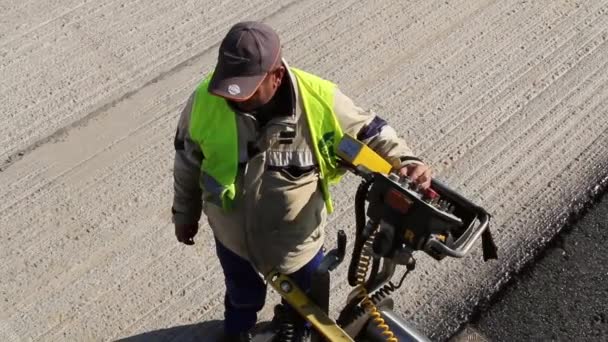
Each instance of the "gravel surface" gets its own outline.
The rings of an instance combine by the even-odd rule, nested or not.
[[[477,318],[470,327],[487,339],[493,341],[608,341],[608,255],[605,244],[608,239],[608,195],[602,201],[594,206],[591,211],[567,232],[559,235],[538,261],[513,280],[492,307]]]

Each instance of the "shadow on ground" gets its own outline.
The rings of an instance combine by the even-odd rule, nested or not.
[[[160,341],[197,341],[212,342],[219,341],[222,336],[223,322],[219,320],[210,321],[187,325],[178,326],[147,332],[129,337],[122,338],[116,341],[119,342],[137,342]]]
[[[147,332],[141,334],[122,338],[115,341],[118,342],[154,342],[158,341],[167,342],[217,342],[221,341],[223,329],[223,322],[219,320],[213,320],[194,324],[178,326]],[[263,322],[256,325],[256,330],[260,333],[266,333],[269,327],[268,322]],[[255,338],[255,342],[265,342],[270,339],[266,335]]]

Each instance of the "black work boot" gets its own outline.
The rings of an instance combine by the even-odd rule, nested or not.
[[[272,341],[273,342],[311,342],[311,336],[310,329],[305,326],[303,319],[295,314],[291,310],[287,310],[281,305],[277,305],[275,308],[275,315],[272,322],[276,334]]]
[[[253,337],[251,333],[249,332],[244,332],[246,333],[234,334],[228,334],[224,335],[222,342],[251,342],[253,341]]]

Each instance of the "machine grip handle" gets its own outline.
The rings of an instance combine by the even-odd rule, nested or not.
[[[431,187],[437,189],[440,194],[461,206],[465,207],[476,214],[476,219],[480,222],[476,225],[468,228],[456,242],[451,247],[436,239],[432,238],[428,240],[425,247],[446,255],[457,258],[462,258],[468,253],[475,243],[489,227],[491,216],[486,210],[478,206],[454,191],[436,179],[432,179]]]
[[[453,249],[437,239],[432,238],[427,241],[426,247],[446,255],[457,258],[462,258],[467,254],[478,239],[488,227],[490,219],[490,214],[484,213],[479,217],[480,223],[474,228],[468,228],[473,230],[466,233],[458,240],[454,243]]]

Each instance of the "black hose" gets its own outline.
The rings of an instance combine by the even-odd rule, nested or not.
[[[357,190],[355,197],[355,212],[356,230],[355,241],[348,272],[348,279],[349,285],[353,287],[357,285],[357,269],[365,240],[363,236],[363,230],[366,224],[365,205],[365,201],[370,187],[373,182],[373,178],[368,178],[361,182]]]
[[[415,267],[415,262],[414,262],[407,265],[407,270],[402,275],[398,284],[396,285],[392,282],[387,283],[372,293],[369,298],[374,305],[379,305],[384,299],[389,298],[391,294],[401,287],[406,277]],[[341,312],[337,322],[339,326],[344,328],[363,315],[366,314],[366,310],[362,307],[355,304],[356,303],[351,303]]]

